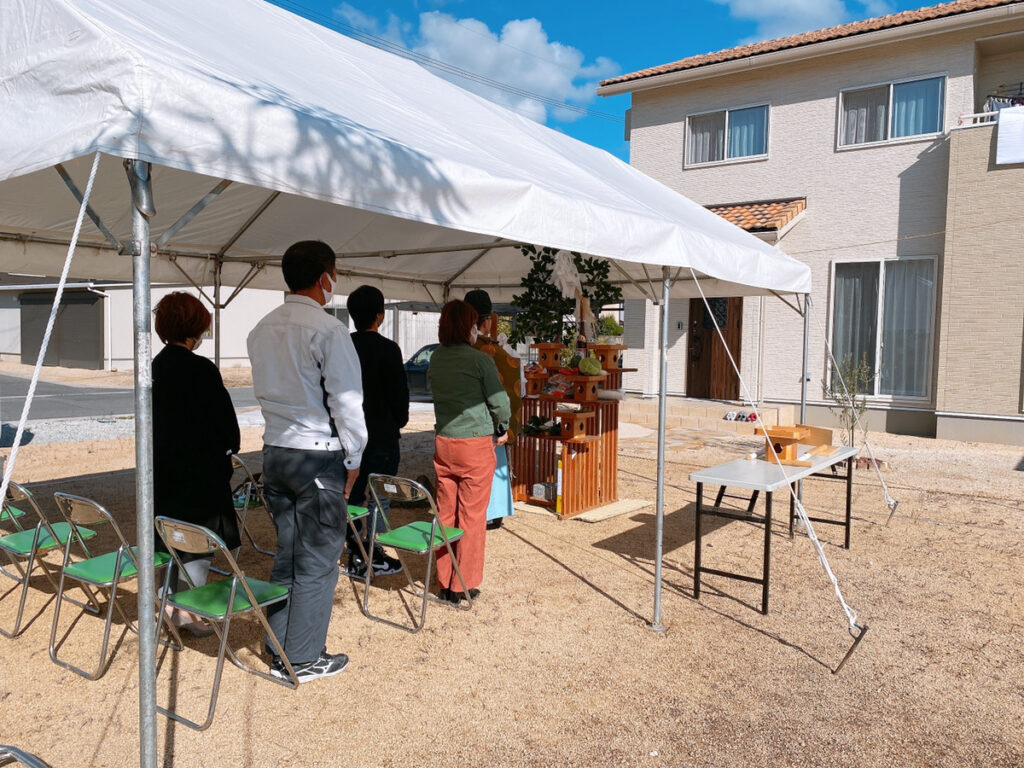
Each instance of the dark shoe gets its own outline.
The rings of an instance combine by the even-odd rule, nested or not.
[[[503,524],[503,519],[505,519],[500,517],[486,522],[486,530],[493,530],[501,528]]]
[[[402,568],[401,562],[395,558],[390,558],[379,548],[374,550],[373,563],[373,577],[379,577],[386,576],[401,572]],[[361,554],[357,551],[350,551],[346,572],[351,577],[366,580],[366,565]]]
[[[460,601],[454,597],[454,593],[449,588],[439,588],[438,598],[443,602],[448,603],[456,606]]]
[[[347,667],[349,659],[346,654],[329,654],[324,650],[316,661],[293,666],[296,677],[300,683],[339,674]],[[272,677],[284,680],[290,679],[283,661],[278,657],[274,657],[271,663],[269,672]]]
[[[466,598],[465,592],[449,590],[450,598],[450,602],[457,604]],[[479,596],[480,592],[479,588],[471,588],[469,591],[469,597],[474,600]]]
[[[381,548],[377,547],[374,550],[372,562],[375,576],[385,576],[400,573],[403,569],[401,561],[396,558],[389,557]]]

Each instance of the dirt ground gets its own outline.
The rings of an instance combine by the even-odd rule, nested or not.
[[[344,674],[289,690],[226,666],[213,726],[197,733],[157,715],[160,766],[702,766],[1024,766],[1024,662],[1019,646],[1024,626],[1024,467],[1021,448],[873,435],[890,491],[901,504],[890,524],[879,480],[866,470],[855,474],[853,548],[843,550],[840,527],[817,527],[845,598],[871,630],[840,674],[831,674],[851,644],[844,615],[806,536],[790,538],[779,514],[773,530],[770,614],[759,613],[759,586],[708,576],[699,603],[692,596],[694,486],[688,473],[747,453],[753,440],[676,429],[669,433],[662,602],[663,633],[653,632],[656,446],[650,434],[621,440],[620,497],[652,500],[646,509],[593,524],[521,512],[488,537],[486,574],[480,598],[470,613],[431,603],[423,631],[412,635],[365,618],[356,603],[362,588],[340,579],[328,644],[352,657]],[[133,765],[139,755],[137,638],[115,622],[116,655],[104,677],[92,683],[51,663],[47,654],[54,590],[37,577],[25,608],[33,621],[21,637],[0,640],[0,741],[26,748],[56,767]],[[134,537],[135,502],[132,440],[85,444],[24,446],[15,477],[30,486],[53,516],[55,489],[82,494],[108,505]],[[157,681],[157,701],[202,720],[214,668],[215,638],[187,639],[185,651],[163,653]],[[754,574],[759,570],[764,529],[749,522],[716,521],[706,539],[705,566]],[[431,425],[421,418],[405,430],[403,473],[414,476],[430,465]],[[84,616],[64,644],[61,655],[82,665],[97,653],[102,622]],[[834,515],[843,505],[843,483],[808,481],[804,495],[811,515]],[[402,576],[379,580],[370,606],[402,620]],[[246,659],[255,660],[262,644],[255,623],[237,623],[231,638]],[[271,561],[245,544],[241,560],[249,575],[266,577]],[[259,463],[260,431],[245,430],[244,458]],[[258,508],[251,524],[261,542],[273,542],[273,528]],[[0,603],[2,627],[13,622],[16,598],[8,594]],[[131,587],[122,596],[126,612],[137,612]],[[77,614],[71,606],[62,615],[60,637]]]

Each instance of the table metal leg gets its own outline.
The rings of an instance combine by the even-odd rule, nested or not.
[[[720,487],[715,499],[714,506],[716,508],[720,508],[727,488],[726,486],[720,486]]]
[[[795,502],[795,496],[790,487],[789,512],[789,537],[794,539]]]
[[[768,610],[770,575],[770,559],[772,516],[772,498],[773,494],[769,490],[765,497],[765,507],[766,511],[765,518],[764,560],[763,567],[762,602],[762,614],[767,615]]]
[[[855,463],[855,456],[850,456],[847,460],[846,501],[845,543],[844,544],[844,549],[850,549],[851,540],[852,516],[852,481]]]
[[[695,538],[694,579],[694,600],[699,599],[700,593],[701,569],[702,529],[702,513],[703,483],[698,482],[696,488]]]

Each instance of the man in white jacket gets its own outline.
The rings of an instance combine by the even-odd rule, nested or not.
[[[289,599],[268,609],[268,620],[301,682],[340,673],[348,663],[347,655],[327,653],[326,641],[347,522],[346,499],[357,476],[367,436],[363,413],[360,364],[346,327],[322,309],[332,295],[337,277],[334,250],[320,241],[303,241],[290,246],[283,256],[282,271],[290,292],[283,304],[264,317],[249,334],[247,346],[252,366],[254,393],[261,406],[265,423],[263,458],[264,499],[277,527],[278,545],[270,581],[290,588]],[[275,656],[270,663],[270,674],[286,679],[284,663]]]

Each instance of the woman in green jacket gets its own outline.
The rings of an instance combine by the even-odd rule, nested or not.
[[[511,405],[492,359],[471,346],[476,340],[477,312],[465,301],[453,300],[442,308],[439,329],[440,346],[431,357],[428,375],[433,396],[436,422],[434,465],[437,477],[436,498],[442,525],[460,527],[466,533],[454,546],[455,556],[471,598],[477,597],[483,573],[487,510],[496,463],[494,447],[506,443]],[[447,552],[443,550],[436,564],[441,599],[455,603],[466,596],[452,589],[453,567]]]

